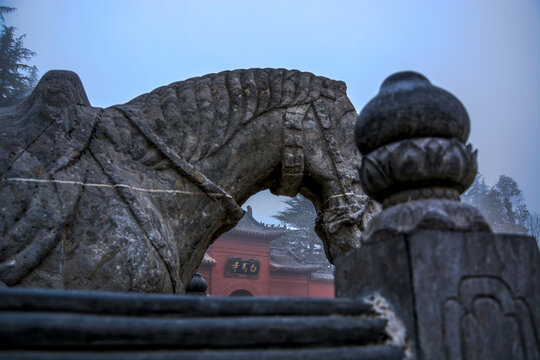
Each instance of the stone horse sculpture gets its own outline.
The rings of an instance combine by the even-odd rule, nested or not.
[[[373,204],[362,194],[358,172],[360,157],[354,144],[353,132],[357,114],[347,96],[345,83],[294,70],[274,69],[253,69],[222,72],[171,84],[140,96],[125,104],[102,108],[91,107],[78,75],[65,71],[51,71],[46,74],[26,102],[0,110],[0,235],[0,285],[124,291],[182,293],[208,247],[219,235],[233,227],[243,215],[240,205],[255,193],[268,188],[275,194],[294,196],[299,192],[311,200],[318,211],[316,227],[330,262],[338,255],[359,246],[361,232],[373,211]]]

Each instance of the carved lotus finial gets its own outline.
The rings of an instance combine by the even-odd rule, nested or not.
[[[364,234],[364,238],[374,238],[375,233],[390,233],[410,230],[414,228],[473,231],[490,231],[489,227],[479,212],[467,205],[459,203],[459,195],[472,185],[477,171],[476,152],[466,143],[470,129],[470,121],[466,110],[460,101],[447,91],[432,85],[426,77],[416,72],[399,72],[388,77],[381,86],[379,92],[362,110],[356,123],[355,136],[357,145],[363,156],[360,174],[363,188],[367,195],[380,202],[386,210],[375,217]]]
[[[465,143],[469,135],[470,129],[470,121],[466,110],[460,101],[450,93],[431,84],[428,79],[421,74],[414,72],[408,71],[394,74],[388,77],[381,86],[378,94],[362,109],[356,124],[355,135],[357,146],[362,154],[366,154],[381,146],[404,139],[428,137],[455,138]]]

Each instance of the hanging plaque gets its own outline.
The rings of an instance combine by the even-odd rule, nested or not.
[[[230,277],[238,277],[253,278],[257,278],[259,273],[260,267],[260,260],[246,258],[232,257],[228,257],[225,270],[225,276]]]

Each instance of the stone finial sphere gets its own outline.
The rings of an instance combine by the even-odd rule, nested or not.
[[[356,143],[361,153],[366,154],[382,146],[399,140],[426,137],[456,138],[465,144],[469,135],[470,129],[470,121],[466,110],[460,101],[450,93],[431,84],[427,78],[421,74],[409,71],[395,73],[384,80],[378,94],[363,108],[356,123],[355,136]]]
[[[413,72],[401,72],[390,76],[383,83],[377,96],[369,102],[361,112],[357,120],[355,132],[357,146],[362,154],[362,164],[359,170],[362,187],[366,194],[382,204],[384,210],[373,218],[361,236],[364,244],[416,229],[455,231],[474,231],[491,232],[490,227],[476,208],[459,202],[459,196],[473,183],[477,170],[477,151],[465,143],[469,135],[470,123],[466,110],[459,100],[448,92],[432,85],[424,75]]]
[[[201,274],[197,272],[197,274],[196,272],[186,288],[186,292],[189,293],[205,293],[208,287],[206,280],[203,278]]]

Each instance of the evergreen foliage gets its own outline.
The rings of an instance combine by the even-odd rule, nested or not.
[[[24,47],[23,42],[26,34],[17,37],[15,33],[16,28],[13,26],[6,26],[4,15],[15,11],[15,8],[0,6],[0,18],[2,22],[2,30],[0,34],[0,107],[13,105],[18,103],[28,96],[36,84],[38,79],[38,70],[36,66],[30,66],[24,62],[31,60],[35,56],[34,52]]]
[[[272,243],[275,246],[287,247],[296,255],[305,262],[321,264],[330,269],[331,265],[326,258],[322,242],[315,233],[314,228],[316,213],[314,206],[309,200],[300,195],[285,201],[287,208],[272,216],[288,227],[287,228],[286,234]]]
[[[522,192],[517,183],[511,176],[501,175],[497,183],[491,187],[487,186],[482,175],[478,174],[477,178],[471,187],[463,196],[464,201],[480,209],[494,232],[525,234],[536,236],[533,229],[534,219],[534,215],[530,214],[525,204]]]
[[[540,246],[540,215],[537,213],[530,213],[526,223],[528,231],[528,234],[536,238],[539,248]]]

